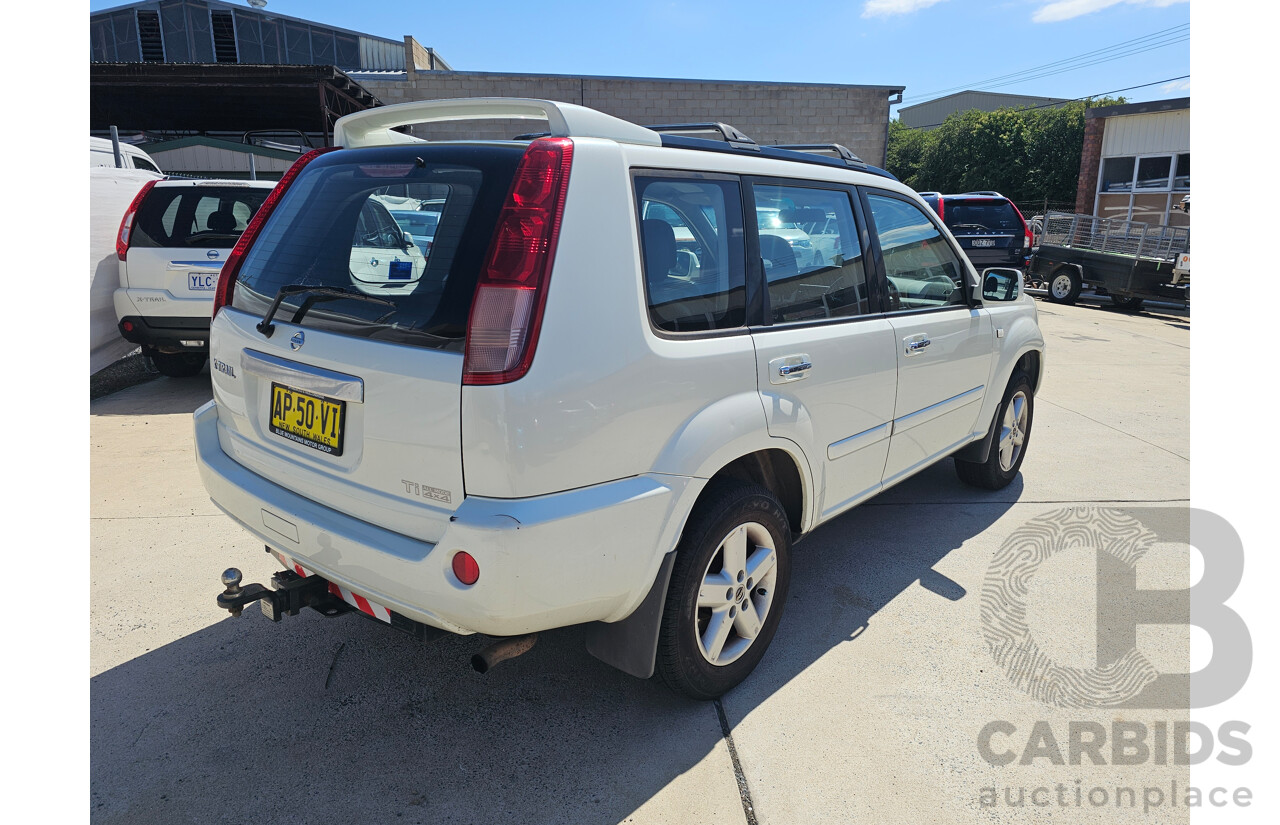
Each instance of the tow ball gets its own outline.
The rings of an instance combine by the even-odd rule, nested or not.
[[[353,609],[328,591],[328,581],[317,575],[304,577],[290,570],[280,570],[272,576],[270,588],[258,583],[241,586],[243,576],[238,568],[229,568],[220,575],[225,590],[217,596],[217,605],[237,617],[241,615],[244,607],[256,601],[260,603],[263,614],[275,622],[279,622],[285,615],[296,616],[302,607],[312,607],[328,617],[336,616]]]

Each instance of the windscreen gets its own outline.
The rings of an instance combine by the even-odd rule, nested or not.
[[[284,297],[274,319],[337,332],[430,347],[461,349],[477,279],[524,145],[451,145],[351,150],[322,155],[305,168],[272,213],[244,260],[233,295],[232,307],[263,316],[284,287],[330,287],[323,295],[300,291]]]
[[[945,207],[944,222],[953,232],[958,230],[985,231],[1023,231],[1023,224],[1011,203],[1002,200],[960,201],[947,200]]]
[[[250,220],[268,196],[270,189],[263,187],[221,187],[200,185],[175,187],[158,186],[152,189],[139,208],[130,246],[148,248],[205,248],[228,249],[233,247]]]

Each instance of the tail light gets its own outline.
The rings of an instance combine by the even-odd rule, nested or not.
[[[212,315],[216,316],[219,310],[230,303],[233,296],[235,283],[246,252],[260,232],[268,217],[305,166],[322,154],[342,147],[326,147],[307,152],[298,158],[272,190],[262,205],[251,219],[226,260],[221,270],[215,294]]]
[[[467,329],[463,375],[464,385],[493,385],[515,381],[528,372],[535,353],[563,213],[574,143],[566,138],[543,138],[532,141],[520,162],[507,199],[501,211],[483,270],[479,277]]]
[[[1023,248],[1029,250],[1033,247],[1033,236],[1029,225],[1016,205],[1011,201],[1009,201],[1010,206],[1012,207],[1022,223],[1024,231]]]
[[[157,180],[148,180],[139,191],[133,200],[122,218],[117,237],[116,246],[117,258],[121,261],[125,261],[136,221],[137,212],[146,196],[156,184]]]
[[[939,219],[945,223],[945,201],[940,195],[937,199],[937,212]]]

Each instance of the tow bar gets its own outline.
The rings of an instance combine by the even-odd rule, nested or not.
[[[334,617],[353,610],[347,603],[331,594],[328,589],[329,582],[317,575],[303,577],[291,570],[280,570],[273,575],[271,580],[272,588],[255,583],[241,587],[242,573],[238,568],[229,568],[220,576],[225,591],[217,596],[217,605],[239,618],[245,606],[259,600],[263,614],[275,622],[279,622],[285,615],[296,616],[302,607],[310,607],[329,617]]]

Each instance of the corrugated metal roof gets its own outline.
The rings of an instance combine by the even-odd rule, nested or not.
[[[942,124],[949,115],[974,109],[987,112],[1005,108],[1016,108],[1065,104],[1071,100],[1051,97],[1011,94],[970,90],[949,95],[929,101],[899,108],[898,115],[903,124],[912,128],[933,128]]]

